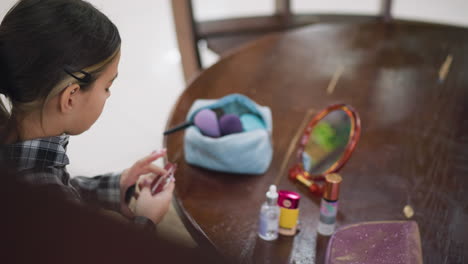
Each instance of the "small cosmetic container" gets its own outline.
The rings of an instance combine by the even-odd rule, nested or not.
[[[329,236],[335,231],[336,218],[338,207],[338,202],[340,185],[342,181],[342,177],[338,174],[335,173],[326,175],[325,180],[325,185],[323,197],[321,202],[320,213],[320,217],[317,231],[320,235]]]
[[[268,192],[266,194],[266,201],[262,205],[260,212],[259,220],[258,233],[259,237],[263,239],[269,241],[277,239],[278,235],[278,230],[279,208],[277,204],[278,193],[275,185],[271,185]]]
[[[280,207],[279,232],[281,235],[292,236],[296,234],[299,214],[299,207],[300,195],[294,192],[285,190],[279,190],[278,206]]]

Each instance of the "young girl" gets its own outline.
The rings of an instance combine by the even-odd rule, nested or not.
[[[0,159],[17,170],[20,180],[40,186],[52,187],[61,191],[69,200],[94,205],[118,211],[142,224],[158,223],[168,210],[174,187],[173,181],[161,192],[152,196],[148,188],[143,188],[135,204],[134,214],[123,200],[127,189],[135,183],[142,174],[162,174],[165,170],[152,164],[159,156],[154,152],[122,172],[98,176],[93,178],[81,177],[70,178],[65,166],[70,163],[66,153],[69,135],[77,135],[87,130],[99,117],[110,94],[110,87],[117,76],[121,41],[117,28],[107,17],[87,2],[80,0],[19,0],[15,6],[6,14],[0,26],[0,91],[9,101],[9,107],[0,102],[0,139],[3,145]]]

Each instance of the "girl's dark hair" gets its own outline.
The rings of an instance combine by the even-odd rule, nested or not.
[[[32,105],[42,105],[53,94],[57,94],[69,83],[79,83],[82,89],[86,90],[112,60],[120,49],[121,39],[117,28],[106,16],[86,1],[78,0],[19,0],[6,15],[0,25],[0,93],[5,95],[11,104],[9,112],[0,100],[0,126],[6,126],[11,116],[18,112],[24,111]]]

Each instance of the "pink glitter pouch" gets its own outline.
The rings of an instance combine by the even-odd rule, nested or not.
[[[423,263],[419,229],[417,223],[413,221],[377,221],[373,222],[365,222],[344,226],[336,231],[330,239],[328,244],[325,262],[327,264],[334,264],[357,263],[364,264],[387,263]]]

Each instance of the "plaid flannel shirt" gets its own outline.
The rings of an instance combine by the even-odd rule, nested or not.
[[[65,167],[69,164],[69,159],[66,153],[66,148],[68,144],[69,136],[55,136],[51,137],[29,140],[3,146],[2,156],[0,159],[17,170],[20,181],[36,185],[45,185],[57,187],[64,195],[68,200],[78,203],[83,203],[115,211],[120,212],[120,173],[111,173],[93,177],[89,177],[79,176],[71,178]],[[151,226],[152,221],[144,217],[136,217],[133,222],[143,226]]]

